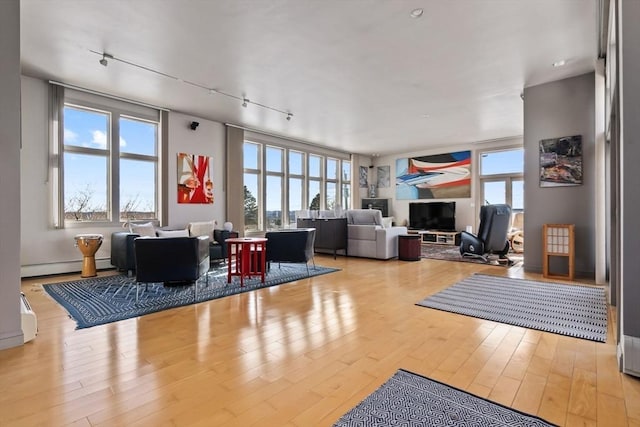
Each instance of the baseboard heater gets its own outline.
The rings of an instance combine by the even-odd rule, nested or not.
[[[32,309],[24,293],[21,293],[21,325],[25,343],[32,340],[36,337],[37,333],[37,318],[35,313]]]

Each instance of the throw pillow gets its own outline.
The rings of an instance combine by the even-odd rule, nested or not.
[[[393,217],[383,217],[382,220],[382,224],[384,228],[390,228],[392,227]]]
[[[189,236],[200,236],[205,235],[209,237],[211,243],[214,241],[213,231],[217,223],[214,219],[210,221],[192,222],[188,225]]]
[[[184,230],[157,230],[157,233],[158,237],[189,237],[189,233],[187,229],[182,229]]]
[[[156,237],[156,233],[155,226],[150,222],[146,223],[139,224],[131,223],[129,224],[130,232],[133,233],[138,234],[142,237]]]

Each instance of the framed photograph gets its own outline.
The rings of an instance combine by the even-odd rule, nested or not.
[[[583,184],[582,159],[582,144],[581,135],[575,135],[556,138],[540,140],[539,149],[540,187],[576,186]]]
[[[360,188],[368,188],[368,168],[364,166],[360,166],[359,171],[359,184]]]
[[[377,187],[380,188],[388,188],[390,185],[390,166],[378,166],[377,169]]]

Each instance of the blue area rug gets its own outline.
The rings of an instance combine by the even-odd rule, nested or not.
[[[196,283],[197,291],[193,284],[181,286],[166,286],[162,283],[140,284],[139,301],[135,303],[136,285],[135,278],[120,275],[106,276],[60,283],[43,285],[45,291],[64,307],[77,324],[78,329],[104,324],[139,316],[172,308],[210,300],[307,278],[307,270],[304,264],[275,264],[265,276],[265,283],[261,283],[259,276],[244,280],[244,286],[240,286],[239,277],[234,277],[231,284],[227,284],[227,271],[226,267],[211,270],[208,274],[208,285],[204,276]],[[309,267],[310,277],[338,271],[338,269],[317,266],[315,268]]]
[[[388,381],[339,419],[334,425],[338,427],[351,426],[474,426],[542,426],[554,426],[538,417],[529,415],[483,399],[447,385],[404,370],[398,370]]]
[[[421,301],[417,305],[494,321],[543,331],[601,342],[606,342],[607,332],[607,306],[604,288],[584,285],[573,285],[475,274],[448,288]]]

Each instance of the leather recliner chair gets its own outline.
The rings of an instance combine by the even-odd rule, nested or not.
[[[474,235],[465,231],[461,231],[461,237],[460,252],[463,257],[468,257],[479,258],[489,263],[489,254],[497,254],[500,261],[511,263],[507,256],[510,247],[507,235],[509,230],[511,219],[511,206],[504,204],[482,206],[480,210],[480,224],[478,234]]]

